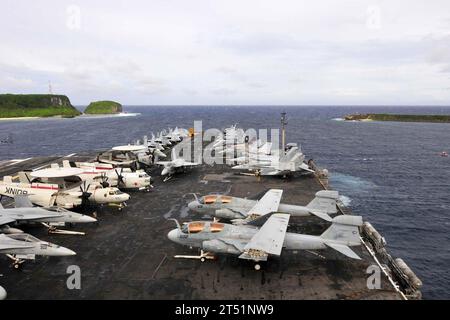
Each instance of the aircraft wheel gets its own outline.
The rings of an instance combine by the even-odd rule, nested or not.
[[[14,269],[19,270],[21,266],[22,265],[18,263],[14,263],[13,265]]]
[[[205,262],[206,259],[203,257],[199,260],[202,262]]]
[[[256,265],[254,267],[256,271],[259,271],[261,268],[262,267],[258,264],[254,264]]]

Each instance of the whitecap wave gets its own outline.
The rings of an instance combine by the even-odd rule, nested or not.
[[[117,117],[129,117],[138,116],[142,114],[140,113],[121,113],[114,115]]]
[[[106,118],[125,117],[134,117],[139,116],[142,114],[140,113],[130,113],[125,112],[121,113],[115,114],[110,114],[92,115],[88,115],[84,114],[73,119],[97,119]]]
[[[350,205],[352,201],[352,199],[347,196],[341,195],[339,197],[340,202],[342,202],[342,204],[346,207],[350,206]]]

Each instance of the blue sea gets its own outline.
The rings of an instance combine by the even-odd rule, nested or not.
[[[385,112],[409,114],[450,114],[450,107],[396,107],[288,106],[126,106],[125,111],[139,114],[135,116],[62,119],[47,119],[11,121],[0,121],[0,140],[12,136],[13,144],[0,144],[0,160],[19,159],[43,155],[65,155],[81,151],[112,147],[119,144],[124,144],[169,126],[192,127],[194,120],[203,120],[203,128],[222,128],[237,123],[243,128],[279,128],[280,112],[286,111],[288,116],[287,141],[300,143],[307,159],[312,158],[321,166],[330,170],[332,187],[346,196],[345,201],[352,209],[355,214],[360,214],[377,228],[387,240],[389,250],[393,256],[402,258],[424,282],[422,293],[425,299],[450,299],[450,293],[450,235],[450,157],[440,157],[442,151],[450,152],[450,124],[383,122],[343,122],[340,118],[349,113]]]

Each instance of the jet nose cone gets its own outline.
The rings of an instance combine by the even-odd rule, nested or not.
[[[73,256],[77,253],[67,248],[63,247],[60,247],[55,250],[55,256]]]
[[[164,168],[161,173],[162,176],[164,176],[168,174],[169,170],[170,169]]]
[[[178,229],[174,229],[170,231],[167,235],[168,239],[172,241],[177,242],[178,236]]]
[[[5,289],[4,288],[0,286],[0,300],[2,300],[6,299],[7,295],[7,293]]]
[[[188,208],[193,211],[197,208],[199,204],[198,203],[197,201],[193,201],[188,204]]]
[[[94,218],[86,215],[83,215],[80,219],[80,223],[90,223],[97,222],[97,219]]]

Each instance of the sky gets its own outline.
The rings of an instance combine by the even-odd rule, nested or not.
[[[48,93],[50,81],[53,93],[68,95],[73,105],[83,105],[96,100],[114,100],[126,105],[352,105],[450,105],[450,0],[388,0],[323,1],[281,0],[183,0],[110,1],[58,0],[2,0],[0,6],[0,93]]]

